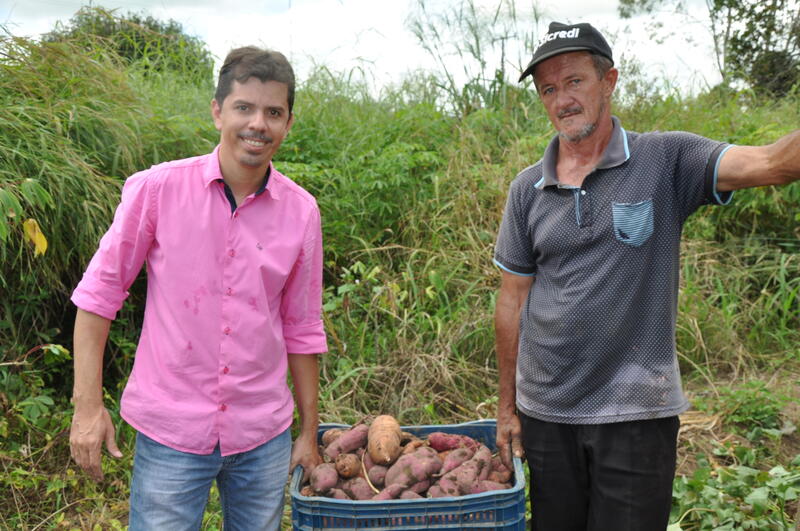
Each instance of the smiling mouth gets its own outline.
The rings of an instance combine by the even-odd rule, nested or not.
[[[271,138],[263,136],[256,136],[258,137],[240,135],[240,138],[245,144],[254,148],[262,148],[273,141]]]

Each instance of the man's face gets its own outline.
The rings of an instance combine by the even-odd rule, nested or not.
[[[233,168],[240,167],[246,170],[260,170],[264,172],[291,127],[293,120],[288,108],[288,86],[284,83],[273,81],[262,82],[258,78],[252,77],[243,83],[237,81],[233,82],[231,91],[220,106],[216,100],[212,100],[212,114],[215,125],[221,134],[219,155],[222,168]]]
[[[601,120],[610,116],[610,100],[617,78],[617,69],[611,68],[601,80],[588,52],[579,51],[560,54],[546,60],[536,66],[534,73],[538,92],[551,122],[562,138],[570,142],[578,142],[592,135]]]

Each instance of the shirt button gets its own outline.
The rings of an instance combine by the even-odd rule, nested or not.
[[[238,215],[238,211],[236,212],[234,212],[233,215],[234,218],[237,218],[239,214]]]
[[[219,410],[224,412],[225,410],[226,412],[227,406],[225,404],[221,404],[219,407]]]
[[[581,195],[586,195],[586,190],[581,190]]]
[[[232,293],[232,288],[227,288],[226,293],[226,295],[231,296],[233,292]]]
[[[223,373],[226,374],[230,373],[229,372],[229,368],[228,367],[224,367],[223,369]]]
[[[225,335],[229,335],[231,331],[230,327],[225,327],[225,329],[223,331]]]
[[[228,253],[230,257],[234,257],[236,253],[235,254],[235,250],[231,249]]]

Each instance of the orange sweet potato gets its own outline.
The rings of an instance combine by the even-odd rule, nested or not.
[[[336,469],[339,475],[343,478],[351,478],[360,475],[361,471],[361,463],[356,454],[350,453],[344,453],[336,456],[335,463]]]
[[[394,462],[400,454],[401,448],[400,444],[401,438],[401,430],[399,424],[395,418],[389,415],[379,415],[372,423],[369,428],[367,449],[374,463],[385,466]]]

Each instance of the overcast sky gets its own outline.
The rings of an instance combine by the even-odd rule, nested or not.
[[[121,12],[144,12],[162,20],[173,19],[181,23],[186,33],[201,38],[219,60],[233,47],[252,44],[280,50],[288,55],[300,79],[304,79],[314,65],[324,65],[334,70],[347,72],[360,68],[376,87],[399,81],[405,73],[418,69],[437,69],[434,61],[418,44],[407,24],[408,17],[417,9],[417,0],[265,0],[253,2],[225,0],[103,0],[92,3]],[[712,60],[710,35],[701,23],[690,24],[664,13],[655,18],[619,20],[616,0],[541,0],[535,3],[542,16],[539,26],[534,23],[531,0],[516,0],[519,17],[529,22],[538,36],[546,32],[546,21],[590,22],[607,34],[617,61],[634,58],[655,75],[670,78],[686,90],[716,84],[719,80]],[[0,0],[0,25],[14,35],[36,37],[52,29],[57,21],[67,21],[87,0]],[[653,21],[662,22],[677,34],[663,42],[653,40]],[[531,50],[515,50],[509,54],[507,71],[514,73],[520,62],[529,59]],[[460,0],[426,0],[426,9],[432,12],[443,11],[457,4]],[[691,0],[698,20],[702,20],[705,8],[702,0]],[[474,0],[476,5],[494,9],[500,0]]]

